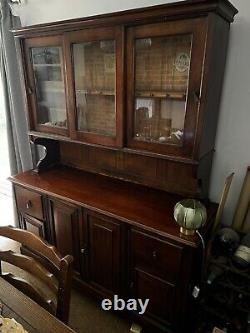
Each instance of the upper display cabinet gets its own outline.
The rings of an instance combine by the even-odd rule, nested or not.
[[[159,156],[182,160],[197,161],[213,150],[228,38],[229,27],[237,10],[226,0],[194,0],[162,5],[87,18],[53,23],[18,29],[14,33],[22,52],[24,75],[31,134],[65,139],[83,143],[117,148],[121,151],[126,152]]]

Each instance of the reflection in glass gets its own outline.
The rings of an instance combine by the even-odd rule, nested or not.
[[[46,126],[67,127],[66,106],[64,84],[62,70],[62,51],[60,47],[41,47],[37,48],[32,48],[31,53],[32,57],[32,61],[35,79],[35,83],[37,103],[37,122]]]
[[[115,51],[115,41],[111,40],[107,40],[101,41],[86,42],[73,45],[74,65],[75,80],[76,100],[78,119],[78,130],[86,132],[98,133],[104,135],[115,136],[116,132],[115,84],[115,72],[116,68]]]
[[[182,145],[186,109],[186,98],[188,86],[192,40],[192,35],[183,35],[181,36],[157,37],[151,38],[137,39],[135,45],[135,103],[134,126],[134,136],[136,140],[147,141],[165,144],[173,144]]]

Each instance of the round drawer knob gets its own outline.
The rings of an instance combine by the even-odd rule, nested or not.
[[[32,202],[30,200],[26,202],[26,208],[29,209],[32,207]]]
[[[153,251],[152,254],[153,258],[156,259],[157,257],[157,251]]]

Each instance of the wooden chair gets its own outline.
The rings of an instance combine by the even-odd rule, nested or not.
[[[55,247],[48,244],[39,237],[28,231],[11,227],[5,226],[0,228],[0,236],[6,237],[15,241],[21,244],[21,253],[16,253],[11,250],[5,251],[0,251],[0,276],[29,297],[33,299],[37,303],[65,323],[68,323],[71,284],[72,276],[72,267],[73,257],[70,255],[63,257],[58,253]],[[11,273],[2,273],[2,261],[11,264],[29,273],[32,278],[28,280],[16,276]],[[46,286],[53,297],[45,297],[39,289],[38,284],[33,282],[39,282]]]

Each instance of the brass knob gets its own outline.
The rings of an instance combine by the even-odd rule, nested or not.
[[[83,248],[80,250],[81,254],[84,254],[85,252],[85,248]]]
[[[32,207],[32,203],[29,199],[26,203],[26,208],[29,209]]]

